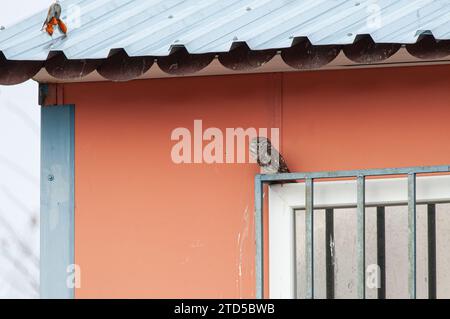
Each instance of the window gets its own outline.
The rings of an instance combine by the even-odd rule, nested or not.
[[[366,298],[408,298],[408,269],[409,265],[408,242],[408,178],[371,179],[368,177],[365,183],[365,236]],[[316,180],[314,184],[313,268],[314,298],[357,298],[357,180],[324,181]],[[271,298],[306,298],[307,266],[305,208],[305,183],[291,183],[285,184],[269,185],[269,294]],[[416,298],[450,298],[450,175],[417,177],[416,196],[416,257]]]

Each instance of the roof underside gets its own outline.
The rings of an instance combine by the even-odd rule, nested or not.
[[[264,64],[272,51],[276,50],[275,54],[288,50],[295,51],[286,53],[283,59],[287,64],[293,66],[285,57],[303,53],[310,54],[331,56],[336,52],[321,49],[332,47],[339,51],[345,47],[354,46],[363,39],[356,51],[367,55],[369,49],[387,51],[381,54],[388,58],[399,50],[401,45],[414,45],[426,35],[431,39],[427,43],[428,50],[436,51],[436,45],[442,52],[450,39],[450,0],[368,0],[364,1],[344,0],[67,0],[61,2],[63,9],[62,18],[69,27],[68,35],[64,36],[57,31],[52,38],[40,29],[48,12],[44,11],[0,32],[0,66],[16,61],[26,61],[39,71],[50,60],[56,58],[52,65],[73,60],[92,60],[92,65],[85,63],[82,68],[96,70],[102,63],[115,55],[119,55],[113,63],[116,67],[128,59],[127,63],[138,63],[145,68],[150,67],[156,59],[160,59],[171,68],[173,63],[164,59],[174,55],[176,59],[191,59],[191,72],[208,63],[207,59],[198,65],[197,58],[212,55],[228,54],[241,47],[240,55],[265,52],[264,58],[259,57]],[[300,49],[290,50],[301,42]]]

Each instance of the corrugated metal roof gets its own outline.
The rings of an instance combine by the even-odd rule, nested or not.
[[[325,0],[67,0],[61,2],[63,9],[63,19],[68,23],[69,31],[67,38],[56,32],[53,38],[40,30],[47,13],[43,11],[23,21],[0,32],[0,49],[8,60],[46,60],[51,51],[62,51],[68,59],[101,59],[107,57],[112,49],[123,48],[129,56],[168,56],[174,46],[184,46],[190,54],[228,52],[235,42],[245,42],[253,50],[290,48],[295,37],[307,37],[313,45],[348,44],[353,43],[357,35],[369,34],[376,43],[415,43],[421,33],[432,33],[436,39],[450,39],[450,0],[371,0],[367,1]]]

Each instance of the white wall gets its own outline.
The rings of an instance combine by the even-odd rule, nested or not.
[[[33,80],[20,85],[9,87],[0,85],[0,298],[38,298],[39,276],[39,175],[40,163],[40,110],[37,104],[37,95],[38,85]],[[44,9],[53,1],[47,0],[16,0],[14,1],[2,1],[0,13],[0,24],[8,28],[16,22]]]

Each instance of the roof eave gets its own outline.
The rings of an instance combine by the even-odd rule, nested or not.
[[[165,72],[155,63],[147,72],[136,78],[136,80],[147,79],[170,78],[184,76],[214,76],[223,75],[250,74],[284,72],[318,71],[325,70],[341,70],[370,68],[402,67],[450,64],[450,57],[446,57],[442,59],[436,58],[421,59],[413,56],[407,51],[405,47],[402,47],[393,55],[385,60],[374,63],[358,63],[351,60],[341,51],[335,59],[329,63],[319,68],[296,69],[289,66],[283,60],[279,52],[268,62],[258,68],[250,69],[234,70],[227,68],[220,63],[217,57],[205,68],[197,72],[189,74],[181,75],[169,74]],[[44,67],[32,78],[41,83],[77,83],[110,81],[95,71],[84,77],[76,80],[70,79],[58,79],[50,75]]]

